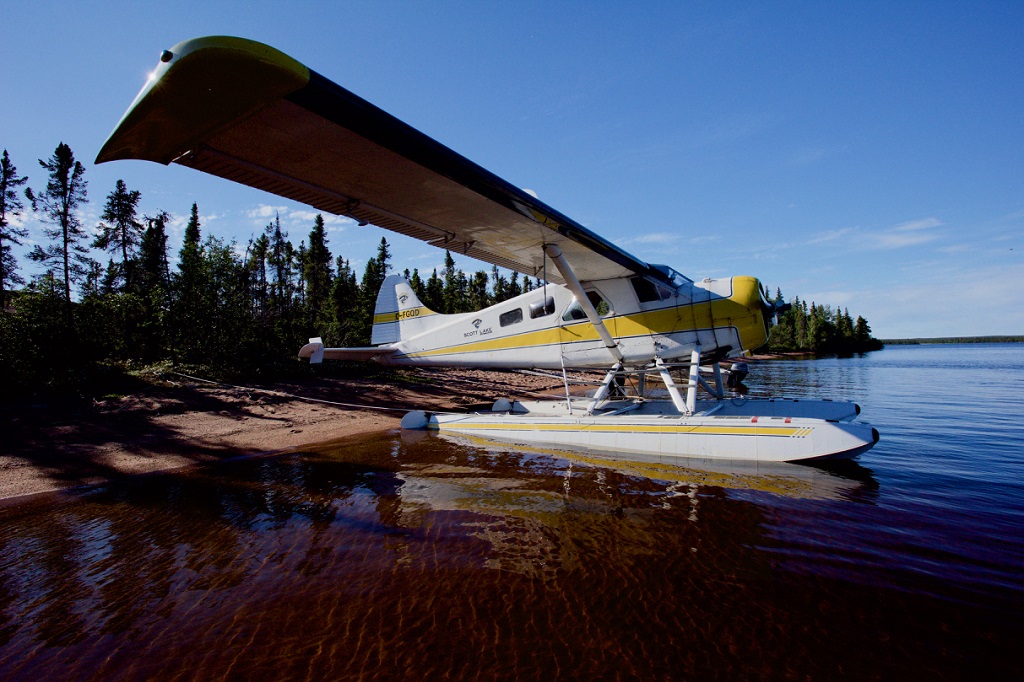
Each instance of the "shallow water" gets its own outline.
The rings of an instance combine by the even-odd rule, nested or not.
[[[1024,345],[895,347],[860,358],[758,364],[747,383],[752,393],[856,399],[883,439],[874,449],[841,467],[666,464],[655,462],[617,462],[596,456],[519,450],[413,432],[339,442],[292,455],[235,462],[203,470],[139,478],[81,494],[0,509],[0,679],[645,678],[677,678],[708,674],[734,679],[765,678],[1007,679],[1024,673],[1016,646],[1024,632],[1024,434],[1019,393],[1024,386]]]

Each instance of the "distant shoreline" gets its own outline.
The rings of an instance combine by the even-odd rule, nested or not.
[[[977,343],[1024,343],[1024,335],[1017,336],[988,336],[954,337],[917,338],[895,339],[881,339],[881,342],[886,345],[912,345],[935,344],[954,344]]]

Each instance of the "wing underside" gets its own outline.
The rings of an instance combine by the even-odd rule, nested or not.
[[[326,212],[346,216],[431,243],[437,246],[534,277],[543,273],[543,245],[556,244],[567,257],[580,280],[596,280],[644,274],[661,279],[661,273],[533,197],[273,48],[238,38],[213,37],[186,41],[165,52],[155,75],[133,103],[97,157],[97,162],[130,158],[181,164],[309,205]],[[547,279],[561,281],[555,268],[547,268]]]

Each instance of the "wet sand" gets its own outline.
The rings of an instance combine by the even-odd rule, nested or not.
[[[12,500],[63,489],[101,484],[117,478],[215,462],[237,457],[277,452],[348,436],[399,428],[401,416],[409,409],[450,410],[490,402],[500,397],[525,397],[562,392],[562,381],[523,373],[474,370],[409,369],[386,378],[324,378],[243,388],[208,383],[173,375],[132,394],[70,404],[20,404],[0,406],[0,500]],[[340,406],[296,397],[347,404]]]

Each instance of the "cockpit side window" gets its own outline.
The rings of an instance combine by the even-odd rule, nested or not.
[[[630,280],[638,299],[639,303],[655,302],[669,299],[674,295],[672,290],[663,284],[655,283],[645,278],[637,277]]]
[[[608,303],[598,292],[592,290],[586,292],[590,303],[593,305],[599,316],[604,317],[608,315],[612,312],[611,307]],[[583,320],[587,319],[586,314],[580,304],[575,299],[566,310],[562,317],[563,321],[568,321]]]

